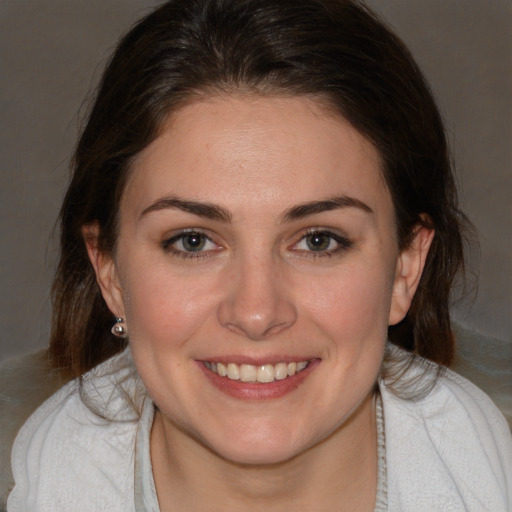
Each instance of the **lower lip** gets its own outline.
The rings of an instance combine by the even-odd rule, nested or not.
[[[236,398],[250,400],[265,400],[279,398],[297,389],[314,370],[320,362],[319,358],[311,361],[305,369],[293,375],[281,380],[275,380],[270,383],[253,383],[243,382],[239,380],[232,380],[226,377],[222,377],[205,367],[203,362],[197,361],[199,367],[203,372],[207,379],[218,389],[226,394]]]

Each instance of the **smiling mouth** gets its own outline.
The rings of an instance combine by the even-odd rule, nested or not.
[[[276,364],[265,364],[256,366],[248,364],[222,363],[209,362],[203,362],[205,367],[214,373],[233,381],[239,381],[249,383],[271,383],[277,380],[283,380],[303,371],[310,363],[310,361],[292,362],[289,363],[283,362]]]

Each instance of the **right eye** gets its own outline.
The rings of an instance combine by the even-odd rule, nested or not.
[[[162,245],[165,250],[174,256],[185,258],[197,258],[206,256],[208,252],[219,250],[219,246],[212,241],[207,235],[199,231],[192,230],[179,233],[164,241]]]

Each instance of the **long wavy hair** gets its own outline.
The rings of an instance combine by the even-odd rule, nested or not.
[[[87,254],[81,230],[84,225],[96,221],[100,228],[99,245],[103,252],[115,251],[119,203],[133,159],[156,138],[166,117],[196,95],[240,92],[271,96],[280,95],[314,97],[347,120],[376,147],[383,161],[382,172],[394,203],[397,237],[401,250],[410,243],[414,226],[425,223],[436,231],[417,293],[405,321],[389,329],[389,340],[400,347],[447,366],[453,358],[454,344],[449,315],[450,289],[464,262],[462,229],[466,220],[459,210],[450,156],[441,117],[425,79],[404,44],[379,18],[359,1],[340,0],[170,0],[140,21],[122,38],[103,75],[97,94],[72,160],[73,175],[60,212],[60,259],[53,286],[53,319],[50,352],[55,365],[77,376],[124,348],[110,332],[114,320],[103,299]]]

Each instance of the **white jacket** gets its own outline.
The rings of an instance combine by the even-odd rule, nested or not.
[[[16,484],[8,500],[7,512],[104,512],[158,511],[149,455],[149,434],[153,418],[153,406],[132,366],[129,353],[124,352],[92,370],[84,381],[84,388],[95,407],[115,421],[103,421],[87,407],[81,397],[76,381],[69,383],[43,404],[29,419],[20,431],[13,447],[12,468]],[[413,401],[403,400],[392,393],[385,382],[379,382],[384,412],[388,507],[390,512],[512,512],[512,439],[505,419],[488,397],[471,383],[448,370],[424,399]],[[416,362],[403,376],[407,379],[422,371],[422,364]]]

